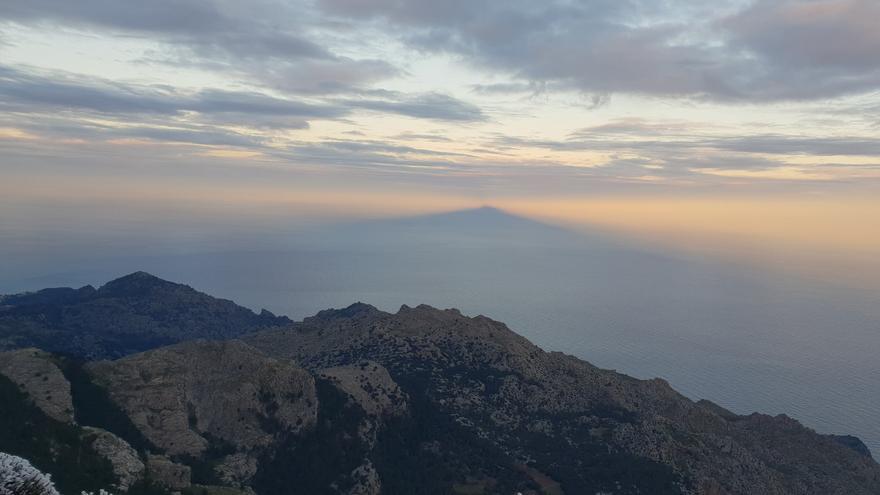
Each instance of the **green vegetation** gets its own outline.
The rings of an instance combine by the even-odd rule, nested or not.
[[[426,374],[419,373],[397,378],[398,382],[410,395],[410,415],[391,422],[380,436],[372,457],[383,484],[383,495],[402,495],[417,493],[428,495],[441,495],[461,493],[482,493],[491,488],[491,493],[511,493],[539,488],[532,480],[517,468],[513,459],[490,441],[479,437],[474,430],[462,425],[426,395],[429,383]]]
[[[126,493],[126,495],[171,495],[171,492],[163,487],[151,481],[149,477],[145,477],[132,485]]]
[[[281,443],[275,453],[262,458],[253,485],[257,492],[277,495],[306,493],[314,495],[343,493],[354,484],[349,474],[362,463],[367,452],[358,435],[358,428],[364,417],[364,411],[329,381],[316,378],[316,388],[320,406],[315,428],[303,436],[293,436],[285,432],[276,432],[286,437]],[[331,484],[336,485],[336,489],[331,488]]]
[[[529,466],[537,469],[560,483],[564,493],[593,493],[610,492],[625,495],[634,495],[648,493],[658,495],[677,495],[681,493],[680,480],[671,467],[651,460],[623,453],[610,452],[607,443],[593,437],[587,429],[573,425],[567,428],[566,436],[569,441],[561,442],[558,437],[553,437],[540,433],[521,430],[516,433],[520,445],[529,452],[533,459]],[[565,425],[567,418],[548,415],[547,420],[557,426]],[[617,418],[617,413],[612,410],[613,416]]]

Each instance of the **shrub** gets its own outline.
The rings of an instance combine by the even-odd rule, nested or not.
[[[59,495],[52,482],[50,475],[43,473],[34,467],[24,458],[0,452],[0,495]]]

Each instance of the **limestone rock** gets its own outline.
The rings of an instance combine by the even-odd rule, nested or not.
[[[127,442],[112,433],[102,429],[93,427],[83,427],[91,443],[92,448],[100,455],[110,461],[114,472],[118,479],[117,489],[124,492],[135,482],[142,478],[145,470],[145,466],[138,454]]]
[[[374,361],[362,361],[353,365],[328,368],[321,371],[320,375],[330,379],[342,390],[351,396],[364,410],[371,417],[391,416],[399,416],[406,413],[407,407],[407,400],[406,395],[392,378],[385,367]]]
[[[253,456],[246,453],[237,453],[226,456],[215,468],[215,472],[219,478],[226,485],[234,487],[242,487],[256,474],[258,467],[257,459]]]
[[[317,411],[317,402],[313,377],[289,361],[272,359],[240,341],[193,341],[142,353],[111,362],[92,363],[87,368],[95,381],[105,387],[114,401],[128,414],[134,424],[147,439],[170,455],[199,455],[209,446],[209,436],[232,445],[241,451],[271,445],[275,436],[283,432],[298,432],[315,423]]]
[[[168,457],[156,455],[148,455],[146,465],[146,471],[151,481],[170,490],[181,490],[190,487],[191,483],[191,468],[187,466],[173,462]]]
[[[438,310],[428,306],[402,307],[396,315],[360,303],[346,309],[324,311],[289,328],[263,332],[246,337],[246,341],[272,355],[294,359],[308,369],[338,378],[336,383],[366,409],[381,410],[381,403],[365,393],[356,372],[360,362],[379,362],[409,397],[413,412],[429,411],[430,418],[451,418],[457,428],[467,430],[473,441],[512,457],[529,461],[529,467],[544,472],[566,470],[566,489],[581,493],[609,492],[696,493],[703,495],[789,494],[880,494],[880,468],[856,442],[820,435],[789,418],[758,415],[739,416],[707,402],[696,403],[676,392],[664,379],[638,380],[561,353],[544,351],[502,324],[482,316],[469,318],[454,310]],[[470,455],[465,447],[447,444],[443,434],[425,441],[437,443],[435,458],[455,459],[451,447]],[[467,464],[458,469],[479,484],[487,481],[485,474]],[[603,470],[610,480],[600,481],[589,473]],[[517,475],[507,471],[500,474],[511,479]],[[532,479],[552,485],[559,481]],[[475,456],[471,464],[485,457]],[[603,457],[597,467],[596,456]]]
[[[48,416],[61,422],[74,423],[74,411],[69,383],[58,366],[54,363],[50,354],[34,348],[24,349],[0,353],[0,373],[6,376],[28,394],[36,406]]]

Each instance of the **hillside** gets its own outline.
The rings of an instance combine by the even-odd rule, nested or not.
[[[70,494],[102,483],[119,493],[262,494],[585,494],[880,494],[880,468],[858,439],[818,434],[786,416],[737,415],[707,401],[693,402],[659,379],[638,380],[560,353],[547,353],[495,320],[425,306],[403,307],[393,315],[360,302],[341,310],[328,310],[299,322],[245,334],[242,325],[213,332],[192,322],[217,321],[241,313],[234,305],[140,273],[122,284],[111,283],[99,290],[130,308],[154,308],[158,297],[182,303],[188,293],[190,307],[183,317],[162,319],[161,334],[182,342],[111,360],[90,361],[28,348],[0,353],[0,387],[7,399],[0,407],[0,415],[11,421],[39,420],[41,435],[0,436],[0,451],[29,458],[37,468],[53,474]],[[11,308],[58,306],[71,309],[97,299],[89,290],[6,297]],[[237,340],[221,339],[230,328],[241,331]],[[94,306],[89,321],[106,322]],[[192,340],[196,328],[214,339]],[[99,335],[107,326],[85,327]]]
[[[234,338],[257,329],[290,323],[289,319],[276,317],[267,311],[257,314],[230,301],[212,297],[197,291],[188,286],[169,282],[143,272],[137,272],[109,282],[98,289],[88,286],[77,289],[67,288],[50,288],[31,293],[0,296],[0,350],[32,347],[89,359],[113,358],[190,339],[221,339]]]

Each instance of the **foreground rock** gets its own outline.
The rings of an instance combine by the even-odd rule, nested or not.
[[[146,468],[137,451],[123,439],[103,429],[92,427],[84,427],[86,437],[94,451],[109,461],[118,480],[113,488],[119,491],[125,492],[144,476]]]
[[[499,477],[526,478],[514,488],[527,490],[556,484],[567,493],[838,494],[880,494],[880,468],[871,458],[831,436],[819,435],[786,416],[738,416],[708,402],[695,403],[677,393],[664,380],[637,380],[615,372],[600,369],[568,355],[545,352],[499,323],[484,317],[468,318],[453,310],[442,311],[426,306],[404,307],[395,315],[360,304],[338,311],[326,311],[287,330],[264,332],[245,339],[271,355],[293,359],[312,370],[352,365],[366,359],[382,364],[415,405],[415,414],[452,418],[455,434],[485,441],[484,451],[502,454],[502,467],[463,466],[458,474],[464,479],[458,489],[500,491]],[[446,431],[426,439],[418,454],[441,460],[468,452]],[[380,478],[386,468],[379,463]]]
[[[113,361],[95,362],[87,368],[94,380],[108,391],[112,400],[121,407],[147,440],[170,455],[201,456],[215,438],[244,453],[271,445],[280,432],[296,433],[313,426],[318,411],[313,377],[290,362],[268,358],[255,349],[239,341],[218,342],[199,341],[179,344]]]

